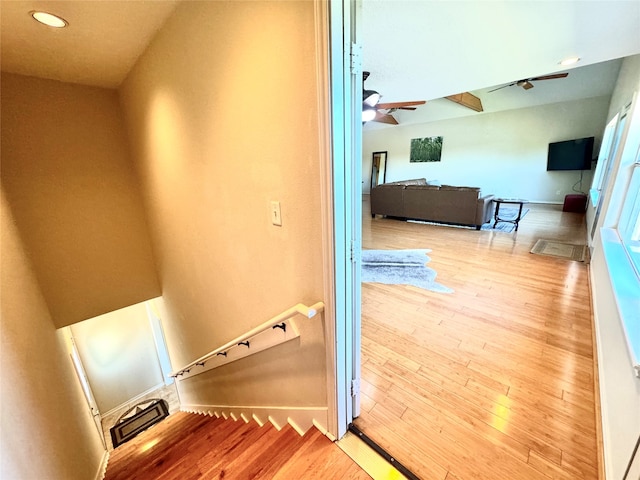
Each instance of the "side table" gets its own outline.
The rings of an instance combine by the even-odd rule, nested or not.
[[[522,199],[498,198],[492,199],[496,203],[496,207],[494,215],[494,229],[498,222],[502,222],[511,223],[515,225],[515,231],[518,232],[519,221],[521,220],[523,205],[529,201]],[[500,218],[499,214],[500,210],[501,204],[514,204],[519,205],[519,209],[516,217],[507,219],[505,218]]]

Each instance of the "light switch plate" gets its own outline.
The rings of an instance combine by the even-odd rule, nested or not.
[[[276,201],[272,201],[271,204],[271,218],[272,224],[278,226],[282,226],[281,210],[280,206],[280,202]]]

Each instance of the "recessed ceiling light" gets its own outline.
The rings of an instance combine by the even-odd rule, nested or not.
[[[574,57],[570,57],[566,58],[559,62],[561,65],[566,66],[572,65],[580,61],[580,58],[576,56],[572,56]]]
[[[67,26],[68,22],[62,18],[53,14],[41,11],[31,11],[30,14],[35,20],[45,25],[56,28],[63,28]]]

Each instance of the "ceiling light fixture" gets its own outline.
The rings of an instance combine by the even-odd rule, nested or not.
[[[371,90],[363,90],[363,103],[371,107],[374,107],[379,101],[381,97],[381,96],[378,92]]]
[[[63,28],[68,26],[68,22],[62,18],[56,15],[49,13],[41,11],[32,11],[28,13],[32,16],[32,18],[42,24],[55,28]]]
[[[580,58],[576,56],[572,56],[574,57],[570,57],[566,58],[559,62],[561,65],[566,66],[572,65],[575,64],[580,61]]]
[[[362,102],[362,120],[363,124],[370,121],[374,120],[376,118],[377,112],[376,106],[381,99],[381,95],[376,91],[372,90],[368,90],[364,88],[364,83],[371,73],[367,71],[362,72],[363,79]]]
[[[373,107],[363,105],[362,118],[362,122],[367,122],[372,121],[375,117],[376,119],[377,110]]]

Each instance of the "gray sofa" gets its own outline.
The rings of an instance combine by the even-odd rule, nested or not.
[[[493,201],[494,195],[481,196],[480,188],[442,185],[429,185],[425,179],[416,179],[397,182],[393,182],[380,185],[371,190],[371,210],[372,218],[376,215],[428,221],[438,223],[472,226],[479,230],[483,224],[491,220],[493,213]]]

